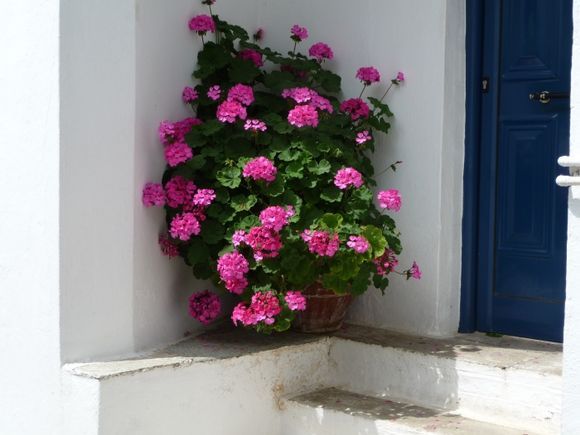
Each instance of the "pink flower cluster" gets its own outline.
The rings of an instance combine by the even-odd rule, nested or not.
[[[165,206],[165,193],[163,188],[161,184],[155,183],[146,183],[143,190],[142,195],[142,202],[145,207],[158,206]]]
[[[216,101],[220,99],[221,95],[221,88],[219,85],[215,85],[210,87],[207,93],[208,98],[209,98],[214,101]]]
[[[244,242],[245,243],[252,248],[255,261],[261,261],[264,259],[273,258],[277,257],[282,246],[282,241],[278,232],[270,228],[263,226],[258,226],[250,229],[249,233],[245,235]]]
[[[289,123],[294,126],[300,128],[308,126],[314,127],[318,127],[319,120],[318,113],[316,109],[310,105],[304,105],[296,105],[293,109],[289,111],[288,118]]]
[[[170,258],[177,257],[179,253],[178,247],[165,235],[159,235],[158,241],[160,249],[164,255]]]
[[[266,124],[262,121],[257,119],[247,119],[244,125],[244,129],[247,130],[251,130],[255,132],[259,131],[264,132],[268,129],[267,128]]]
[[[201,120],[194,118],[188,118],[174,123],[167,121],[161,121],[158,131],[161,142],[165,145],[164,154],[166,160],[169,166],[174,167],[189,160],[194,155],[191,149],[185,142],[185,136],[193,127],[202,123]]]
[[[215,22],[214,22],[213,18],[208,15],[202,14],[191,18],[188,24],[189,29],[198,33],[198,34],[203,35],[207,32],[215,32],[216,28]]]
[[[372,139],[371,135],[370,135],[368,130],[364,130],[364,131],[357,133],[356,139],[355,140],[357,144],[361,145]]]
[[[232,243],[234,247],[238,247],[239,246],[243,243],[245,243],[246,232],[243,230],[236,230],[232,236]]]
[[[182,100],[187,104],[193,103],[194,101],[198,99],[198,93],[194,88],[190,87],[186,87],[183,89],[182,96]]]
[[[249,271],[249,263],[243,255],[236,251],[222,255],[218,260],[217,265],[217,269],[221,279],[224,283],[226,288],[231,292],[237,294],[241,294],[248,285],[246,275]]]
[[[297,291],[287,291],[284,299],[288,307],[292,311],[304,311],[306,308],[306,299],[301,292]]]
[[[194,293],[188,298],[189,306],[189,315],[197,320],[204,325],[208,325],[218,317],[221,309],[221,305],[219,297],[215,294],[207,290]]]
[[[398,212],[400,209],[402,204],[402,200],[398,190],[396,189],[391,189],[387,190],[378,192],[377,198],[379,202],[380,207],[385,209],[392,210]]]
[[[194,213],[190,212],[184,212],[186,213],[179,214],[174,217],[171,222],[169,231],[172,238],[177,239],[184,241],[188,241],[192,235],[198,235],[201,230],[200,224]]]
[[[362,81],[365,85],[369,85],[375,82],[380,82],[380,74],[378,70],[371,66],[369,67],[363,67],[359,68],[356,74],[356,78]]]
[[[386,249],[383,255],[373,260],[376,267],[377,274],[384,276],[390,273],[398,264],[398,260],[393,250],[390,249]]]
[[[290,33],[291,31],[291,37],[294,41],[299,42],[308,38],[308,30],[304,27],[302,27],[297,24],[296,24],[291,27]]]
[[[338,234],[331,234],[325,231],[315,230],[313,231],[308,229],[303,231],[301,238],[308,244],[309,252],[322,256],[333,257],[339,248],[339,239]]]
[[[264,65],[263,58],[262,54],[256,50],[247,48],[249,49],[244,49],[239,52],[238,57],[242,59],[251,61],[256,67],[261,67]]]
[[[321,62],[326,59],[331,60],[334,56],[332,49],[326,44],[322,42],[319,42],[312,45],[309,50],[309,56],[314,57],[317,61]]]
[[[299,87],[297,88],[292,88],[284,89],[282,93],[282,98],[289,98],[293,99],[297,103],[302,104],[307,103],[311,106],[317,109],[326,111],[332,114],[333,110],[333,107],[329,100],[321,96],[315,91],[309,88],[305,87]]]
[[[165,146],[164,151],[164,156],[169,166],[174,167],[189,160],[193,157],[193,153],[191,148],[184,142],[175,142]]]
[[[351,119],[354,121],[361,118],[367,118],[370,113],[370,108],[362,99],[358,98],[354,98],[352,99],[348,99],[341,103],[340,107],[340,111],[350,115]]]
[[[237,326],[239,321],[243,326],[252,326],[262,322],[267,325],[271,325],[275,322],[275,318],[282,310],[278,297],[271,291],[255,293],[252,297],[250,305],[248,306],[244,303],[239,303],[234,309],[232,315],[232,322]]]
[[[195,194],[193,198],[193,204],[198,206],[207,207],[211,205],[213,201],[216,197],[215,191],[212,189],[199,189]]]
[[[229,90],[227,98],[230,101],[236,101],[245,106],[248,106],[254,102],[254,96],[252,87],[242,84],[236,84]]]
[[[289,206],[284,207],[278,206],[270,206],[265,209],[260,213],[259,217],[260,221],[264,227],[271,229],[277,232],[281,231],[288,224],[288,220],[295,214],[293,207]]]
[[[368,251],[370,247],[370,244],[366,238],[362,236],[358,236],[350,235],[348,243],[347,241],[347,246],[354,250],[357,253],[362,254]]]
[[[174,142],[183,142],[186,134],[190,131],[193,126],[202,124],[202,121],[196,118],[186,118],[182,120],[174,123],[167,121],[163,121],[160,123],[158,131],[160,140],[165,146]]]
[[[251,178],[256,181],[262,180],[269,183],[275,180],[277,172],[277,169],[274,165],[272,161],[265,157],[261,156],[251,160],[244,166],[243,171],[243,177],[247,178]]]
[[[178,208],[181,206],[185,206],[185,208],[193,203],[193,199],[197,186],[192,182],[180,176],[174,176],[167,182],[165,186],[167,205],[173,208]]]
[[[411,278],[411,277],[418,280],[421,279],[422,274],[416,262],[414,261],[411,267],[407,272],[407,279]]]
[[[399,71],[395,79],[398,83],[403,82],[405,80],[405,76],[404,73]]]
[[[217,116],[218,120],[224,123],[233,123],[239,118],[243,120],[246,119],[247,115],[246,108],[241,104],[237,101],[226,100],[219,105],[217,109]]]
[[[350,167],[343,168],[338,170],[334,178],[334,183],[338,188],[342,190],[346,189],[350,186],[355,186],[353,187],[359,188],[363,185],[364,181],[361,173],[355,169]]]

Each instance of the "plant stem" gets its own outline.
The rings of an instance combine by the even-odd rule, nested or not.
[[[299,41],[294,41],[294,45],[292,54],[295,55],[296,50],[298,42]]]
[[[379,101],[382,102],[387,95],[391,88],[392,88],[393,84],[392,81],[391,83],[384,94]]]
[[[202,41],[202,45],[205,45],[204,37],[203,34],[200,34],[201,39]]]
[[[363,89],[362,89],[360,94],[358,98],[360,99],[362,96],[367,86],[366,83],[363,87]]]

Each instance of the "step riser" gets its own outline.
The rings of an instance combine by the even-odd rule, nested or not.
[[[310,407],[301,405],[294,403],[288,403],[284,412],[282,419],[282,435],[352,435],[356,434],[381,435],[420,435],[430,433],[426,431],[419,431],[401,426],[392,423],[367,419],[342,413],[336,411]]]
[[[331,346],[330,354],[338,386],[352,392],[379,397],[388,396],[428,407],[455,410],[467,417],[496,424],[549,433],[558,433],[560,422],[561,394],[560,377],[553,375],[543,375],[512,368],[504,369],[472,363],[462,360],[361,343],[348,340],[336,339]]]
[[[328,384],[330,371],[328,358],[329,340],[323,340],[315,343],[294,346],[233,358],[158,368],[99,379],[83,379],[87,385],[86,389],[76,387],[75,400],[81,403],[94,403],[94,409],[84,411],[85,415],[93,413],[98,416],[98,430],[91,430],[90,435],[122,435],[196,434],[219,435],[241,433],[251,427],[254,435],[279,435],[282,396],[302,392]],[[80,421],[77,426],[69,425],[66,435],[78,435],[88,433]],[[98,398],[94,398],[96,384],[98,388]],[[216,409],[220,410],[220,417],[216,419]]]

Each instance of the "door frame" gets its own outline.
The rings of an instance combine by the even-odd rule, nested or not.
[[[493,55],[499,51],[499,36],[493,40],[483,40],[495,37],[494,32],[483,32],[487,13],[489,22],[494,23],[499,22],[500,2],[496,0],[488,2],[477,0],[467,0],[466,7],[466,108],[464,182],[462,232],[462,264],[459,332],[473,332],[477,330],[491,329],[491,306],[483,310],[478,309],[490,303],[491,298],[487,298],[484,292],[477,290],[489,288],[493,273],[493,254],[495,202],[495,186],[491,183],[480,183],[481,178],[495,179],[496,167],[491,163],[496,161],[496,150],[491,147],[485,148],[481,146],[497,133],[497,126],[492,119],[497,118],[498,100],[499,64],[499,56]],[[484,66],[490,85],[485,99],[482,98],[482,83]],[[483,124],[492,126],[484,132],[481,128]]]

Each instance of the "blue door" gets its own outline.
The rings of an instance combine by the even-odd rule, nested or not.
[[[557,164],[557,157],[569,154],[569,102],[572,32],[572,0],[484,0],[484,6],[481,114],[479,232],[479,272],[477,294],[477,329],[484,331],[556,341],[562,341],[565,293],[567,222],[567,190],[556,186],[553,179],[562,171]]]

